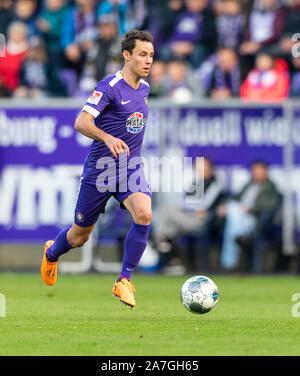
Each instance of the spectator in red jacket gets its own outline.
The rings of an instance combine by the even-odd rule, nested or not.
[[[289,79],[287,69],[287,65],[285,61],[281,59],[274,59],[270,54],[262,52],[258,55],[256,59],[255,67],[248,75],[241,88],[241,98],[246,101],[267,102],[282,102],[287,97],[289,89]]]
[[[28,46],[26,39],[27,33],[27,28],[25,24],[18,21],[11,23],[8,29],[8,34],[7,45],[4,52],[4,57],[0,57],[0,80],[1,84],[8,92],[12,92],[18,85],[18,78],[21,66],[27,52]]]

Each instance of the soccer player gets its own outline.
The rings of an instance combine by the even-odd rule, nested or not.
[[[154,51],[151,34],[146,31],[131,30],[127,33],[122,41],[121,46],[124,63],[122,70],[98,83],[94,91],[88,99],[75,123],[75,129],[86,136],[94,140],[85,162],[80,184],[75,212],[74,224],[60,231],[55,240],[50,240],[45,243],[41,272],[44,282],[48,285],[52,285],[56,282],[57,274],[57,265],[59,257],[73,248],[82,246],[88,239],[100,214],[104,212],[107,202],[112,196],[120,202],[121,207],[127,209],[132,216],[133,222],[125,240],[125,250],[122,268],[118,279],[113,286],[112,292],[122,302],[132,307],[136,305],[134,294],[135,288],[130,281],[132,273],[139,262],[147,244],[151,223],[151,191],[143,173],[143,164],[141,158],[141,149],[148,113],[147,100],[150,89],[148,84],[144,79],[149,73],[153,61]]]

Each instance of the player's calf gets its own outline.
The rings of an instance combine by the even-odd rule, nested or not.
[[[72,236],[72,238],[70,240],[70,245],[73,247],[71,248],[82,247],[88,240],[90,235],[89,234],[87,235],[82,235]]]
[[[88,240],[92,231],[93,230],[95,225],[94,225],[87,227],[81,227],[74,223],[73,224],[70,230],[67,235],[67,239],[72,248],[80,247],[84,245]]]

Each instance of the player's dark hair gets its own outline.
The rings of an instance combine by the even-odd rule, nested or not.
[[[144,41],[153,43],[153,37],[151,33],[147,31],[137,30],[132,30],[127,32],[124,38],[121,43],[121,52],[123,53],[124,50],[127,50],[131,55],[136,45],[136,40]]]

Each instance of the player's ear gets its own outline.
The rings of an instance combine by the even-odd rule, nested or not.
[[[131,55],[128,50],[125,50],[122,52],[124,60],[127,61],[130,57]]]

